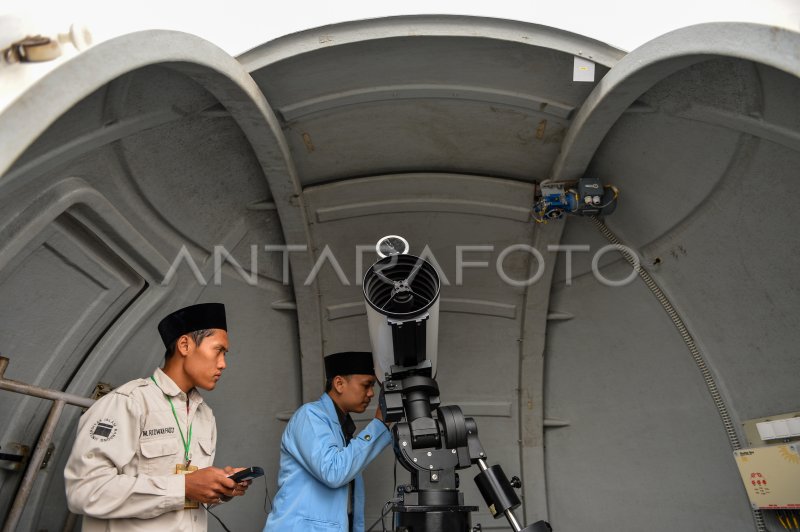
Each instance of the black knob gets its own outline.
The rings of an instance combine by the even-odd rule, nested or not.
[[[511,480],[510,478],[510,483],[513,488],[518,489],[522,487],[522,484],[520,478],[516,476],[512,476]]]

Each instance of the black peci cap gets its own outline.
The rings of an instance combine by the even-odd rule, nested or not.
[[[365,375],[375,375],[372,352],[361,352],[349,351],[332,354],[324,357],[326,378],[331,381],[336,375],[340,376],[356,374]]]
[[[190,306],[180,309],[170,314],[161,320],[158,325],[158,330],[165,347],[169,348],[171,343],[183,335],[202,329],[218,329],[227,330],[225,307],[220,303],[204,303]]]

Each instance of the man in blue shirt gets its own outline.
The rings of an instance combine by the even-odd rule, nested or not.
[[[391,434],[383,422],[379,407],[374,418],[357,436],[350,412],[362,413],[366,410],[374,394],[375,375],[371,352],[342,352],[325,357],[326,391],[319,400],[304,405],[293,414],[282,436],[277,494],[263,532],[346,532],[364,532],[364,490],[361,472],[391,441]]]

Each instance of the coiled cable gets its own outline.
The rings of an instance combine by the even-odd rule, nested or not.
[[[731,447],[734,451],[739,450],[741,446],[732,421],[724,401],[719,391],[713,376],[695,342],[682,319],[669,300],[655,281],[628,250],[611,230],[596,215],[590,218],[599,231],[620,253],[628,263],[632,265],[640,277],[662,306],[679,332],[687,347],[706,384],[708,390],[721,418]],[[762,511],[756,509],[752,510],[758,532],[766,532]]]

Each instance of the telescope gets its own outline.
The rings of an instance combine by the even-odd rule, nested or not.
[[[552,530],[548,522],[540,521],[523,528],[513,512],[521,503],[500,465],[488,466],[486,453],[478,437],[478,428],[473,418],[465,417],[458,406],[441,406],[436,375],[440,281],[435,268],[424,259],[408,254],[409,247],[406,240],[396,234],[380,238],[376,247],[380,259],[366,271],[363,283],[370,337],[376,374],[381,385],[380,406],[385,422],[392,423],[393,450],[399,462],[411,475],[410,484],[397,487],[399,497],[392,507],[394,532],[472,532],[471,515],[478,507],[465,505],[457,471],[477,465],[480,471],[474,479],[494,519],[505,516],[514,532],[547,532]]]

